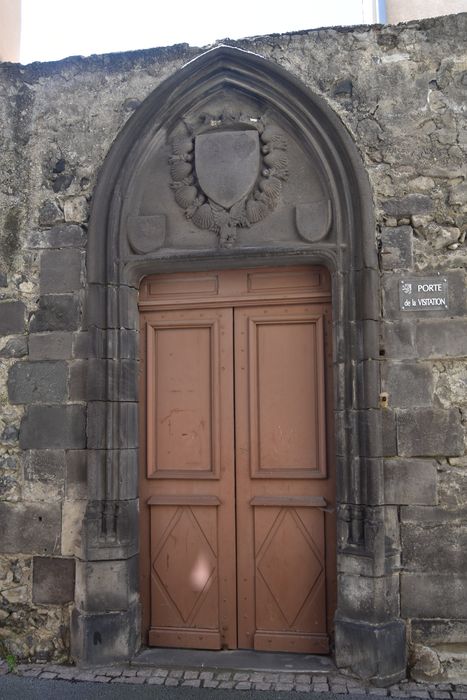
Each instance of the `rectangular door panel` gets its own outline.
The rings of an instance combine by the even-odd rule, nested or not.
[[[231,407],[224,405],[225,397],[232,393],[230,387],[232,379],[228,374],[231,350],[223,342],[226,333],[231,333],[231,310],[225,309],[203,313],[187,310],[183,312],[159,312],[152,314],[147,327],[147,478],[220,478],[222,420],[228,419]]]
[[[160,646],[215,649],[236,647],[236,576],[234,432],[233,405],[233,313],[231,309],[181,309],[145,313],[142,320],[146,341],[146,355],[143,367],[142,400],[147,400],[143,434],[147,447],[143,474],[141,500],[143,529],[142,544],[148,553],[147,560],[141,562],[144,600],[147,610],[148,644]]]
[[[326,572],[329,553],[326,544],[328,504],[333,501],[332,484],[328,476],[326,441],[326,368],[324,335],[326,304],[288,304],[287,305],[237,308],[234,313],[235,343],[237,511],[238,544],[237,562],[238,600],[238,638],[240,647],[261,650],[324,653],[329,652],[329,620],[327,606]]]
[[[201,498],[201,505],[195,505],[196,499],[187,499],[188,503],[182,505],[183,498],[178,498],[175,505],[151,503],[150,557],[151,561],[151,592],[152,610],[149,640],[151,644],[166,646],[198,646],[215,649],[221,648],[221,634],[219,624],[218,503],[207,504],[205,499]]]
[[[323,316],[312,312],[312,306],[289,306],[237,309],[234,314],[238,337],[240,371],[248,374],[248,381],[239,383],[237,390],[241,393],[237,398],[244,407],[248,403],[248,428],[245,432],[246,442],[241,448],[249,454],[251,478],[322,478],[326,476],[326,442]]]
[[[326,653],[329,649],[326,624],[325,558],[324,535],[324,513],[316,508],[281,506],[279,498],[277,505],[272,498],[269,506],[254,506],[255,598],[255,623],[254,648],[260,650],[281,650],[306,653]]]

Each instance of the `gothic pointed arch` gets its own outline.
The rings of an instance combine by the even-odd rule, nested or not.
[[[283,68],[256,55],[228,46],[218,46],[193,60],[155,89],[124,127],[107,156],[93,198],[88,243],[87,325],[93,341],[88,380],[90,386],[96,382],[95,371],[101,372],[101,392],[88,406],[88,466],[89,500],[83,526],[82,562],[117,562],[128,582],[128,597],[117,613],[108,613],[93,594],[92,569],[84,564],[81,584],[85,592],[74,610],[74,657],[88,663],[97,629],[118,629],[119,647],[108,652],[112,658],[130,656],[138,646],[138,604],[132,577],[138,550],[137,505],[137,373],[133,361],[137,354],[137,293],[144,275],[181,270],[303,263],[324,264],[332,274],[333,286],[335,413],[339,514],[338,609],[336,619],[336,659],[339,665],[386,683],[405,674],[404,625],[399,618],[395,574],[396,562],[383,503],[382,459],[387,449],[384,438],[384,414],[379,408],[379,276],[371,191],[362,159],[348,131],[329,105]]]

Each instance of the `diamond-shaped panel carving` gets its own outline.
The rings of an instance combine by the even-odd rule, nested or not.
[[[153,563],[153,567],[169,598],[178,611],[183,621],[187,623],[195,607],[206,588],[216,568],[216,558],[197,521],[189,508],[183,508],[180,514],[167,534],[163,544]]]
[[[259,561],[257,567],[277,605],[289,625],[293,624],[303,605],[316,583],[324,567],[316,554],[312,544],[303,531],[303,526],[295,513],[287,508],[277,519],[266,537],[263,547],[264,552]]]

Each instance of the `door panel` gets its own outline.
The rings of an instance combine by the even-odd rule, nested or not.
[[[231,355],[232,313],[231,309],[215,309],[208,311],[170,311],[151,314],[147,330],[147,478],[219,478],[222,459],[234,460],[229,451],[232,441],[232,359]],[[225,449],[221,455],[222,443]]]
[[[145,477],[142,486],[143,509],[149,516],[149,532],[142,542],[149,549],[149,566],[142,564],[142,577],[148,588],[150,608],[148,642],[153,645],[217,649],[236,646],[236,615],[233,408],[232,309],[190,310],[149,312],[143,316],[147,350],[144,389],[147,406],[145,428],[147,451]]]
[[[326,471],[324,324],[325,305],[289,305],[235,308],[236,447],[237,511],[238,549],[237,553],[239,610],[238,645],[259,650],[280,650],[321,653],[329,650],[326,610],[326,561],[324,511],[331,495]]]
[[[248,444],[243,446],[249,452],[251,478],[284,477],[288,478],[326,477],[325,404],[324,390],[323,317],[314,311],[312,306],[289,306],[235,309],[235,323],[237,372],[246,379],[237,384],[241,404],[249,404]],[[248,397],[242,396],[246,390]]]
[[[256,630],[254,636],[254,648],[260,650],[282,650],[325,653],[330,649],[326,630],[325,552],[324,539],[324,513],[317,507],[306,508],[280,505],[280,503],[254,506],[253,518],[255,563],[255,594]]]
[[[288,268],[162,275],[147,279],[142,286],[141,313],[143,345],[141,393],[143,412],[140,443],[147,445],[141,463],[141,546],[143,554],[141,562],[142,597],[149,645],[214,649],[235,648],[327,654],[334,603],[335,553],[334,470],[329,448],[330,348],[326,342],[330,328],[329,277],[322,268]]]
[[[161,646],[198,646],[202,644],[203,648],[219,649],[222,645],[219,624],[218,507],[221,502],[214,497],[211,503],[199,496],[199,504],[196,498],[166,499],[176,503],[151,502],[151,555],[152,611],[149,643]]]

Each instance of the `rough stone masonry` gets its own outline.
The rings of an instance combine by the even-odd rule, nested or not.
[[[365,470],[380,470],[384,494],[375,505],[382,508],[397,563],[389,581],[376,575],[360,583],[350,565],[338,565],[340,610],[351,609],[355,590],[371,581],[368,600],[359,592],[363,612],[376,595],[391,598],[392,616],[405,622],[410,670],[416,679],[467,679],[467,360],[466,234],[467,228],[467,13],[401,25],[317,30],[253,38],[227,44],[261,56],[283,69],[326,102],[355,142],[371,185],[379,261],[380,318],[369,322],[379,344],[379,355],[362,361],[356,371],[376,385],[380,403],[365,406],[371,443],[371,417],[384,411],[385,447],[377,459],[365,459]],[[99,489],[100,470],[86,455],[93,440],[94,413],[109,380],[108,359],[97,359],[90,346],[101,341],[85,317],[87,226],[96,183],[109,150],[128,120],[137,114],[146,97],[204,50],[183,46],[85,58],[75,57],[49,64],[0,64],[0,624],[0,653],[37,661],[64,661],[70,658],[70,623],[72,608],[84,604],[82,582],[91,563],[81,561],[82,529],[89,494]],[[401,307],[402,284],[435,284],[442,278],[448,303],[426,303],[422,312]],[[100,571],[118,582],[110,607],[115,617],[126,615],[118,596],[128,602],[135,587],[131,570],[110,559]],[[131,326],[114,330],[115,343],[125,344],[126,354],[115,382],[124,392],[126,377],[137,372],[137,333]],[[138,485],[127,480],[122,501],[136,499]],[[104,589],[97,586],[94,601]]]

